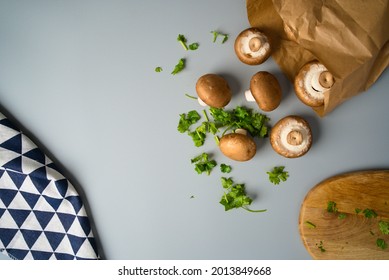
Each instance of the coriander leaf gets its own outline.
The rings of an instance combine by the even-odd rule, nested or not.
[[[162,67],[159,67],[159,66],[155,68],[155,72],[162,72],[163,71]]]
[[[193,110],[192,110],[185,114],[186,113],[180,114],[180,117],[179,122],[177,128],[179,132],[183,133],[189,130],[189,129],[191,125],[196,123],[201,117],[197,111]]]
[[[358,208],[355,208],[355,213],[358,214],[361,212],[362,212],[362,210]]]
[[[218,37],[221,36],[223,37],[223,39],[221,43],[223,44],[228,40],[229,36],[228,34],[224,34],[217,31],[211,31],[211,32],[213,35],[213,42],[215,43]]]
[[[338,211],[338,209],[336,207],[337,204],[333,201],[328,201],[327,206],[327,212],[332,213],[337,213]]]
[[[305,221],[305,225],[309,228],[313,228],[311,229],[316,228],[316,225],[309,221]]]
[[[383,250],[387,248],[388,246],[384,239],[378,238],[377,237],[376,244],[379,248],[383,249]]]
[[[245,194],[245,188],[244,184],[234,184],[232,178],[227,178],[223,177],[221,178],[223,189],[224,187],[225,191],[219,203],[223,205],[226,211],[236,208],[242,208],[248,211],[253,212],[265,212],[267,209],[259,210],[252,210],[247,207],[252,203],[252,199]]]
[[[363,213],[366,218],[376,218],[378,216],[376,212],[374,210],[366,208],[366,209],[363,210]]]
[[[339,219],[345,219],[347,216],[347,214],[345,213],[339,213],[338,218]]]
[[[173,75],[175,75],[180,72],[185,68],[185,59],[183,58],[181,58],[175,66],[175,67],[171,73]]]
[[[192,139],[196,147],[199,147],[203,145],[205,141],[206,135],[205,133],[196,130],[192,132],[188,132],[188,134]]]
[[[189,49],[192,50],[197,50],[199,46],[199,43],[193,43],[189,45]]]
[[[221,34],[223,37],[222,44],[223,44],[228,40],[229,36],[228,34]]]
[[[378,224],[379,226],[379,228],[382,234],[388,235],[389,233],[389,222],[387,221],[380,220]]]
[[[286,181],[289,176],[288,172],[283,170],[286,167],[282,166],[274,167],[272,171],[266,173],[269,175],[269,181],[274,184],[276,185],[280,183],[282,181]]]
[[[201,174],[205,172],[208,174],[209,176],[212,170],[217,164],[215,160],[211,160],[210,161],[209,156],[207,153],[203,153],[191,159],[191,164],[195,163],[195,171],[199,174]]]
[[[180,43],[185,50],[188,50],[188,48],[186,44],[187,40],[184,35],[180,34],[179,34],[177,38],[177,41],[180,42]]]
[[[211,31],[211,32],[213,35],[213,43],[214,41],[215,43],[218,36],[218,32],[216,31]]]
[[[214,121],[220,125],[220,126],[224,126],[231,125],[232,122],[233,124],[233,117],[231,113],[221,108],[211,108],[209,109],[211,114],[214,119]]]
[[[326,251],[323,246],[323,242],[321,240],[319,244],[316,244],[316,245],[320,250],[323,254],[325,251]]]
[[[221,172],[224,173],[230,173],[232,169],[230,165],[227,165],[223,163],[223,164],[220,165]]]

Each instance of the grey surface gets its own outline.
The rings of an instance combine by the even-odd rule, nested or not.
[[[16,119],[26,130],[63,168],[76,187],[85,195],[100,243],[103,257],[107,259],[311,259],[301,241],[298,230],[298,217],[301,203],[309,190],[324,178],[344,172],[376,168],[388,168],[389,118],[388,71],[368,91],[346,102],[325,118],[320,118],[296,98],[290,84],[271,58],[260,66],[252,67],[240,63],[233,52],[233,42],[238,33],[249,26],[244,0],[159,1],[8,1],[0,0],[0,102],[2,111]],[[254,106],[245,102],[242,94],[252,76],[258,69],[275,73],[283,87],[283,99],[279,109],[268,114],[272,124],[285,115],[297,114],[306,118],[312,126],[314,141],[312,149],[303,158],[286,160],[272,150],[268,141],[262,141],[253,160],[243,163],[232,162],[221,155],[211,139],[201,148],[194,147],[189,138],[176,130],[179,114],[193,109],[202,110],[195,102],[185,97],[184,93],[195,94],[195,83],[198,77],[206,73],[217,73],[226,77],[235,93],[228,109],[237,105]],[[240,210],[226,212],[218,202],[222,193],[219,169],[209,176],[196,174],[189,160],[203,151],[213,153],[218,163],[233,164],[232,176],[236,182],[245,183],[249,193],[255,197],[252,208],[268,208],[268,213],[255,214]],[[277,165],[285,165],[290,175],[287,182],[275,187],[269,183],[265,172]],[[201,43],[198,51],[185,52],[175,39],[179,33],[186,35],[189,41]],[[212,43],[211,29],[231,34],[226,44]],[[169,74],[180,57],[187,57],[187,69],[175,76]],[[164,72],[154,73],[155,66],[163,66]]]

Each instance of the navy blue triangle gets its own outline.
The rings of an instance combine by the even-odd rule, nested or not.
[[[21,154],[22,152],[22,134],[20,133],[0,144],[0,148],[1,147],[5,149],[10,150],[17,153]]]
[[[51,232],[45,231],[44,234],[46,235],[47,239],[48,240],[51,247],[52,247],[53,251],[57,249],[58,246],[64,237],[66,235],[63,233]]]
[[[16,190],[6,189],[0,189],[0,198],[3,202],[6,207],[8,207],[10,203],[11,203],[15,196],[16,196],[17,192]]]
[[[16,131],[21,131],[10,121],[8,121],[10,120],[6,118],[1,120],[0,121],[0,125],[3,125]]]
[[[25,200],[31,208],[32,209],[33,209],[37,202],[40,196],[41,195],[26,192],[20,191],[21,194]]]
[[[67,235],[68,237],[73,250],[74,254],[78,254],[77,253],[83,243],[85,242],[86,238],[76,236],[69,234]]]
[[[15,249],[8,249],[6,250],[10,257],[15,258],[17,260],[23,260],[26,256],[28,254],[29,250]]]
[[[28,175],[22,174],[24,173],[12,172],[8,172],[9,175],[12,180],[18,189],[21,187],[24,181],[27,176]]]
[[[57,180],[55,183],[56,186],[58,191],[61,195],[62,197],[66,197],[65,196],[67,192],[68,186],[68,181],[65,179],[60,179],[62,180]]]
[[[55,256],[57,260],[72,260],[74,259],[74,255],[67,254],[63,253],[54,253]]]
[[[82,208],[83,204],[81,198],[78,196],[69,196],[65,198],[72,204],[72,205],[76,213],[78,213],[81,208]]]
[[[1,218],[6,209],[2,208],[0,208],[0,218]]]
[[[52,162],[52,163],[45,165],[48,167],[49,167],[62,174],[58,167]]]
[[[2,177],[5,171],[4,169],[0,169],[0,179]]]
[[[45,228],[50,221],[54,215],[54,212],[50,212],[34,210],[33,211],[38,221],[42,228],[42,229],[46,229]]]
[[[36,149],[31,150],[28,152],[23,154],[23,156],[25,156],[38,162],[43,164],[47,163],[45,161],[45,154],[38,148],[34,148]]]
[[[98,255],[97,251],[98,252],[96,241],[94,237],[88,237],[88,240],[93,249],[96,254],[97,255]]]
[[[44,166],[35,170],[29,174],[30,178],[37,190],[41,193],[42,193],[50,182],[51,181],[47,179],[46,171],[46,169]]]
[[[74,215],[62,213],[57,213],[57,215],[59,218],[66,232],[67,232],[73,223],[75,219],[76,216]]]
[[[39,251],[32,250],[31,253],[34,259],[37,260],[49,260],[50,258],[53,254],[53,252],[49,252]]]
[[[62,202],[62,199],[53,198],[45,195],[43,195],[43,196],[48,203],[52,206],[55,211],[57,211],[59,207]]]
[[[14,237],[18,230],[19,229],[14,229],[0,228],[0,239],[5,247],[7,247],[10,242]]]
[[[18,172],[22,173],[23,172],[22,167],[22,158],[23,157],[19,156],[8,162],[4,164],[3,165],[4,168],[12,170]]]
[[[31,212],[31,210],[12,209],[11,209],[8,209],[9,212],[18,226],[20,228],[25,221],[28,216]]]
[[[77,217],[81,226],[82,227],[85,234],[87,237],[90,234],[91,230],[90,222],[89,221],[88,217],[78,216]]]
[[[23,236],[25,241],[30,249],[31,249],[33,245],[34,245],[36,241],[42,233],[42,231],[33,230],[21,229],[20,230]]]

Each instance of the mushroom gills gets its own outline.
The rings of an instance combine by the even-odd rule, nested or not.
[[[309,138],[311,137],[309,131],[303,127],[296,121],[291,121],[290,123],[283,128],[280,134],[280,143],[283,147],[285,149],[293,152],[296,153],[303,151],[305,149],[309,142]]]
[[[324,100],[324,93],[329,90],[332,86],[334,82],[332,75],[328,71],[324,65],[320,64],[315,64],[310,66],[309,70],[305,73],[303,85],[307,93],[313,98],[319,100]]]
[[[266,38],[265,37],[260,35],[253,32],[250,32],[247,37],[245,37],[241,38],[240,47],[241,45],[241,52],[245,55],[249,57],[255,58],[264,56],[269,50],[270,49],[270,45]]]

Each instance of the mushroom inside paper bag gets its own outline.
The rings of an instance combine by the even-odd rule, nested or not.
[[[312,61],[316,61],[323,65],[332,77],[334,82],[330,89],[323,92],[323,104],[311,107],[321,116],[325,116],[343,102],[366,90],[374,83],[389,64],[389,0],[371,2],[362,0],[349,1],[345,0],[324,1],[314,0],[297,0],[293,1],[279,0],[246,0],[247,12],[250,25],[259,29],[266,33],[272,43],[272,56],[286,76],[294,83],[296,77],[303,66]]]

